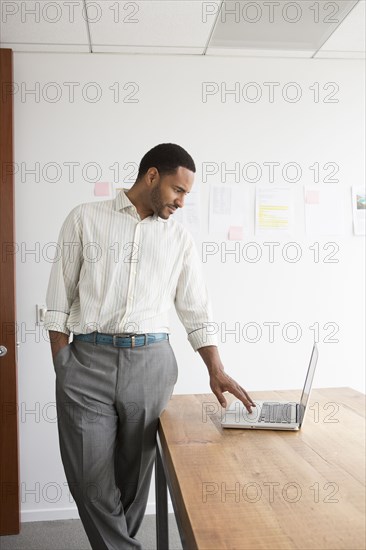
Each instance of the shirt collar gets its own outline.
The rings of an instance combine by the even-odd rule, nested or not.
[[[129,199],[125,193],[129,190],[126,188],[122,188],[119,192],[114,200],[114,209],[117,211],[121,211],[124,209],[128,208],[132,208],[136,210],[135,207]]]
[[[117,211],[121,211],[128,208],[132,208],[136,212],[137,212],[136,208],[127,196],[126,193],[129,189],[123,187],[114,200],[114,209]],[[151,215],[146,220],[150,219],[154,221],[158,221],[166,223],[169,220],[161,218],[156,214]]]

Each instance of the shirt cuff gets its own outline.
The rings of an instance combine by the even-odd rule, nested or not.
[[[199,348],[212,345],[217,346],[218,344],[218,339],[216,334],[207,334],[207,327],[202,327],[204,328],[196,330],[188,334],[188,339],[195,352]]]
[[[49,331],[55,331],[62,332],[70,336],[70,332],[67,326],[67,321],[70,315],[63,312],[54,310],[47,310],[45,314],[44,323],[44,328]]]

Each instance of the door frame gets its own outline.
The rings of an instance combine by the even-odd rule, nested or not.
[[[20,530],[19,462],[18,427],[17,370],[16,323],[15,268],[15,250],[16,246],[15,237],[14,195],[13,124],[13,53],[11,49],[0,48],[0,225],[1,247],[0,278],[0,322],[1,330],[0,345],[7,348],[7,354],[0,357],[0,535],[18,534]]]

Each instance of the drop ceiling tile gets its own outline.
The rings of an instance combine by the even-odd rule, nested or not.
[[[314,53],[326,41],[357,2],[357,0],[340,0],[336,2],[305,0],[290,3],[286,0],[279,0],[272,2],[261,0],[254,2],[226,0],[223,4],[208,48],[241,48],[247,50],[279,50],[308,51]]]
[[[203,47],[170,47],[148,46],[107,46],[99,45],[97,46],[93,46],[93,53],[114,53],[137,54],[154,54],[158,55],[160,54],[164,55],[168,54],[175,55],[201,55],[205,52]]]
[[[83,1],[79,0],[66,1],[62,0],[43,0],[35,1],[25,0],[11,1],[3,0],[0,4],[0,43],[2,47],[11,47],[15,50],[26,48],[27,44],[33,44],[41,47],[42,43],[46,47],[53,44],[58,46],[69,45],[73,47],[75,51],[80,51],[80,46],[88,46],[89,44],[86,16]],[[34,51],[30,47],[28,51]]]
[[[111,0],[105,0],[100,3],[100,10],[93,5],[88,13],[90,21],[90,32],[93,51],[99,50],[99,46],[175,47],[204,48],[210,35],[214,22],[212,18],[204,20],[204,13],[206,2],[195,0],[148,0],[131,2]],[[210,3],[215,5],[215,1]]]
[[[365,0],[360,0],[351,12],[347,16],[330,38],[328,39],[317,53],[315,57],[331,57],[332,55],[340,57],[349,57],[361,58],[365,56],[365,23],[366,19]]]
[[[56,53],[60,52],[67,53],[90,53],[90,49],[88,45],[72,44],[49,44],[41,43],[43,44],[11,43],[0,43],[0,47],[5,48],[9,48],[16,52],[35,52]]]

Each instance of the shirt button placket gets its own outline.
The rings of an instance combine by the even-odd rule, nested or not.
[[[133,244],[132,243],[130,260],[131,258],[130,272],[128,289],[127,296],[127,304],[124,322],[127,322],[132,312],[133,302],[134,295],[136,286],[136,276],[137,272],[135,259],[139,260],[138,259],[140,238],[140,222],[136,224]]]

